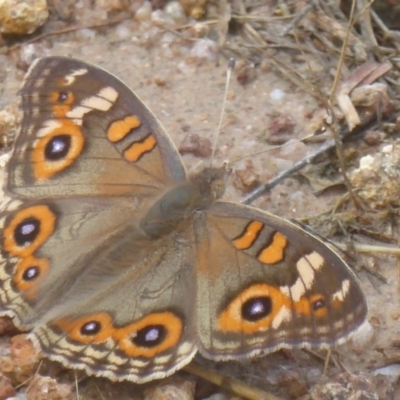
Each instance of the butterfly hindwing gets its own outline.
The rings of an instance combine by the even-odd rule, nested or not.
[[[107,242],[90,260],[91,267],[83,269],[78,281],[42,319],[33,330],[34,340],[49,358],[60,361],[67,366],[86,370],[90,374],[107,377],[113,380],[121,380],[128,379],[137,382],[144,382],[169,375],[176,370],[189,363],[197,351],[194,292],[196,292],[194,272],[191,263],[193,259],[193,249],[184,243],[178,243],[174,234],[160,244],[145,238],[136,238],[130,228],[121,231],[111,246]],[[88,260],[81,260],[85,265]]]

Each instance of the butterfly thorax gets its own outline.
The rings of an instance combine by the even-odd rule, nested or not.
[[[225,167],[219,168],[206,168],[185,181],[174,186],[161,195],[147,210],[140,222],[140,227],[147,237],[154,239],[158,239],[174,230],[191,216],[196,211],[204,210],[215,201],[223,196],[225,189],[225,183],[228,173]]]

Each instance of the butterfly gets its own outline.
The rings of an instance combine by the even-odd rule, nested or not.
[[[211,360],[224,361],[265,354],[283,348],[327,348],[344,341],[364,323],[368,313],[366,300],[357,278],[343,260],[321,240],[294,224],[256,208],[222,200],[229,172],[226,167],[208,168],[188,177],[177,149],[157,119],[127,86],[108,72],[82,61],[61,57],[49,57],[36,60],[28,71],[21,90],[23,119],[7,169],[5,189],[8,196],[1,209],[0,315],[10,316],[18,327],[31,331],[31,339],[47,357],[92,375],[141,383],[168,376],[189,363],[197,353]]]

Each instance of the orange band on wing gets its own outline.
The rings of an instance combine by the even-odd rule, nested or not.
[[[280,232],[276,232],[273,237],[272,243],[270,244],[261,251],[258,256],[258,260],[263,263],[268,264],[274,264],[282,261],[284,257],[284,251],[286,247],[288,242],[286,237],[282,234]]]
[[[133,143],[131,146],[124,151],[124,156],[128,161],[135,162],[139,160],[143,155],[152,151],[155,147],[157,143],[156,139],[153,135],[149,135],[143,140],[142,141]]]
[[[313,294],[310,298],[306,297],[301,298],[300,300],[294,303],[295,311],[298,313],[308,316],[312,314],[317,317],[322,317],[326,315],[328,311],[325,304],[325,300],[323,296],[318,294]],[[319,307],[315,307],[318,303],[322,304]]]
[[[183,330],[183,323],[181,319],[170,311],[148,314],[142,319],[124,327],[115,330],[114,337],[118,342],[120,350],[130,357],[143,357],[151,359],[164,351],[176,347],[181,338]],[[141,346],[133,342],[139,331],[140,331],[153,326],[159,326],[163,328],[165,332],[165,336],[161,342],[153,346]]]
[[[283,307],[285,307],[290,310],[291,300],[280,291],[280,289],[270,285],[264,284],[256,284],[251,286],[234,298],[220,315],[218,319],[219,326],[222,331],[229,332],[255,333],[259,331],[267,330],[278,313]],[[248,321],[243,318],[242,308],[245,303],[256,298],[269,298],[271,303],[271,308],[269,313],[256,321]]]
[[[48,259],[44,258],[37,258],[32,256],[28,256],[18,263],[14,272],[13,281],[16,286],[20,292],[24,293],[27,298],[32,300],[36,298],[38,287],[40,283],[44,278],[47,274],[50,268],[50,264]]]
[[[246,227],[243,233],[233,240],[233,244],[236,248],[240,250],[244,250],[250,248],[256,240],[260,231],[261,231],[264,225],[264,224],[258,221],[251,221]]]
[[[68,317],[57,320],[53,324],[66,333],[70,339],[80,343],[88,344],[93,343],[100,343],[112,338],[114,330],[112,318],[108,313],[96,313],[78,318],[70,318]],[[87,329],[91,327],[93,329]]]
[[[218,324],[221,331],[226,332],[234,332],[240,334],[252,334],[265,331],[269,329],[279,329],[283,323],[288,322],[297,314],[320,318],[326,316],[328,310],[323,296],[316,294],[309,297],[304,296],[300,300],[295,302],[282,291],[279,287],[275,287],[267,284],[254,284],[237,295],[219,315],[218,320]]]
[[[63,120],[57,120],[53,129],[50,126],[44,136],[38,139],[34,144],[34,148],[32,154],[32,160],[35,178],[38,180],[45,180],[50,178],[69,167],[76,160],[83,150],[85,140],[81,128],[71,121],[65,119]],[[53,140],[57,140],[57,137],[69,138],[69,139],[65,155],[64,154],[59,158],[49,159],[46,153]]]
[[[74,94],[70,91],[55,91],[50,94],[50,101],[53,105],[53,114],[57,119],[65,118],[66,114],[70,111],[72,107],[71,107],[75,100]]]
[[[141,124],[140,120],[137,116],[133,115],[125,118],[121,120],[115,121],[110,125],[107,131],[107,135],[109,140],[114,143],[119,141],[123,139],[134,129],[138,128]]]
[[[4,251],[14,256],[25,258],[33,254],[38,248],[44,244],[54,231],[56,220],[56,216],[47,205],[35,205],[16,212],[9,223],[5,227],[3,231],[3,237]],[[24,223],[25,223],[32,232],[24,232]]]

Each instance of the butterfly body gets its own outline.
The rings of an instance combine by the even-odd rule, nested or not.
[[[194,180],[188,180],[171,188],[164,193],[146,209],[143,217],[140,221],[140,227],[145,235],[151,238],[157,238],[170,233],[177,228],[182,222],[190,223],[196,212],[200,212],[208,208],[213,202],[221,197],[225,191],[225,182],[228,172],[225,167],[220,168],[206,168],[192,178]]]
[[[37,60],[30,69],[21,90],[23,115],[22,127],[7,169],[6,190],[10,199],[4,203],[1,212],[0,315],[10,315],[21,328],[32,330],[31,338],[47,356],[68,366],[112,379],[143,382],[167,376],[190,362],[197,352],[213,360],[227,360],[267,353],[281,348],[304,347],[330,347],[347,339],[367,318],[367,304],[357,279],[341,258],[320,240],[292,223],[255,208],[221,200],[229,172],[226,168],[207,168],[190,178],[186,174],[182,161],[170,138],[157,120],[134,93],[109,73],[81,61],[60,57],[51,57]]]

